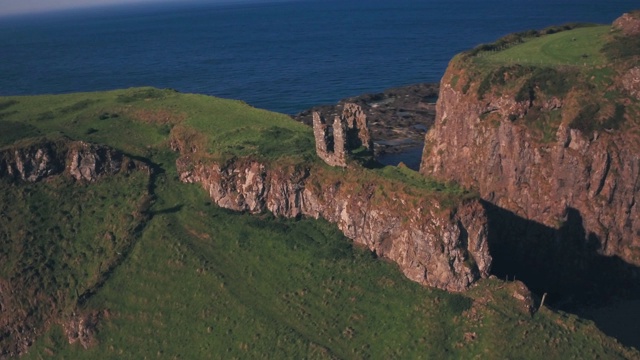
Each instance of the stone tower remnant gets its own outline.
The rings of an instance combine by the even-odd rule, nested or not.
[[[335,117],[332,125],[329,125],[325,119],[317,112],[313,112],[313,126],[316,145],[316,152],[318,156],[330,166],[346,167],[347,152],[356,148],[363,146],[369,150],[373,150],[373,144],[369,132],[366,115],[359,105],[352,103],[345,103],[342,114],[343,115]]]

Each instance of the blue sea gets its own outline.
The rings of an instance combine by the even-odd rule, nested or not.
[[[243,100],[256,107],[293,114],[317,104],[332,103],[341,98],[413,83],[439,81],[452,55],[481,43],[490,42],[508,33],[570,22],[610,23],[623,13],[639,6],[638,1],[569,0],[485,0],[418,1],[414,0],[348,0],[266,1],[237,4],[200,1],[157,5],[108,7],[43,14],[0,17],[0,95],[16,95],[104,90],[137,86],[152,86]]]

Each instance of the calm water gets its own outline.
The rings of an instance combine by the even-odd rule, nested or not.
[[[108,8],[90,11],[74,11],[44,15],[0,18],[0,95],[55,93],[102,90],[147,85],[245,100],[254,106],[286,113],[295,113],[316,104],[333,102],[344,97],[411,83],[439,81],[449,60],[455,53],[512,32],[574,21],[609,23],[622,13],[638,6],[638,1],[567,0],[540,0],[536,1],[490,0],[413,1],[409,0],[352,0],[328,1],[304,1],[235,5],[198,4]]]

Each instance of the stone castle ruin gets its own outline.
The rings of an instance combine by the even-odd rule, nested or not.
[[[365,113],[359,105],[352,103],[345,103],[343,110],[342,115],[335,117],[332,125],[328,124],[326,120],[317,112],[313,112],[313,125],[316,148],[317,155],[330,166],[346,167],[347,155],[349,151],[363,146],[369,150],[373,150],[373,145],[369,131]]]

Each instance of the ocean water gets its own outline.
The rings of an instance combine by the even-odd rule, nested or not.
[[[637,1],[568,0],[486,0],[417,1],[413,0],[300,0],[235,4],[217,4],[210,2],[119,7],[0,18],[0,95],[14,95],[104,90],[137,86],[152,86],[243,100],[256,107],[292,114],[314,105],[334,102],[341,98],[407,84],[439,81],[451,56],[480,43],[490,42],[510,32],[539,28],[571,21],[609,23],[624,12],[639,7]]]

